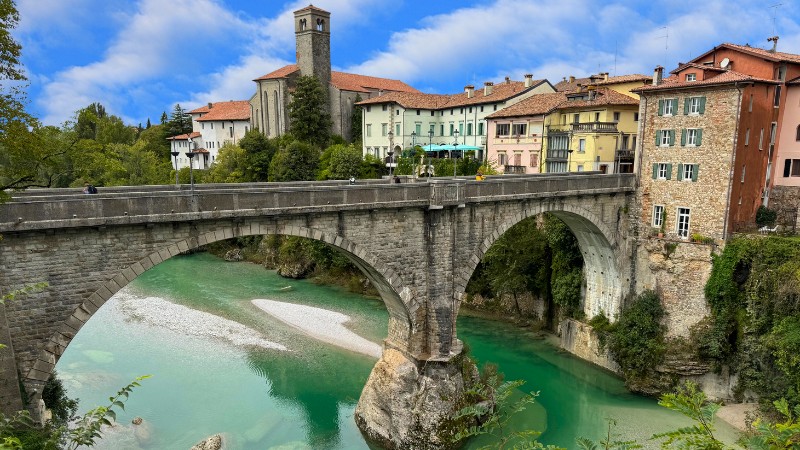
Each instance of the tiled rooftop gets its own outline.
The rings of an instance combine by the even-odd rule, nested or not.
[[[483,87],[474,89],[472,97],[468,97],[467,91],[457,94],[435,94],[391,92],[359,102],[359,105],[365,105],[387,103],[397,103],[405,108],[436,109],[443,109],[490,103],[495,103],[505,101],[547,82],[546,80],[533,80],[531,86],[526,88],[524,82],[512,81],[493,84],[491,94],[485,96]]]
[[[203,114],[197,121],[211,121],[234,120],[250,120],[250,105],[248,101],[232,101],[212,103],[212,107],[205,106],[189,112],[196,115],[198,113]]]
[[[704,80],[690,81],[681,80],[675,75],[666,78],[657,86],[650,85],[637,88],[632,92],[647,92],[660,90],[679,89],[710,86],[717,85],[730,84],[738,82],[761,82],[773,84],[778,83],[777,81],[758,78],[730,70],[718,75]]]
[[[342,72],[331,71],[331,84],[339,89],[358,92],[369,92],[369,90],[399,91],[402,92],[419,92],[418,90],[401,81],[397,80]],[[285,78],[300,70],[298,64],[291,64],[278,69],[274,71],[255,79],[254,81]]]
[[[535,115],[546,114],[554,110],[562,103],[566,102],[566,95],[560,91],[555,93],[549,93],[537,94],[530,97],[519,102],[504,108],[487,116],[487,118],[496,118],[517,117]]]

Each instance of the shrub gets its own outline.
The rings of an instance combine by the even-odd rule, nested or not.
[[[626,381],[647,377],[663,360],[666,347],[665,340],[665,334],[666,328],[661,322],[665,312],[658,296],[654,291],[644,291],[636,297],[630,305],[623,310],[608,339],[608,346],[612,355],[621,368]]]
[[[756,213],[756,224],[759,226],[773,226],[777,218],[777,211],[769,208],[762,205],[758,209]]]

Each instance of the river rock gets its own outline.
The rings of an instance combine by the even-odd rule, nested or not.
[[[229,250],[225,253],[224,257],[225,261],[234,262],[238,262],[243,260],[244,258],[243,254],[241,249],[237,248],[231,250]]]
[[[285,278],[300,279],[305,278],[312,270],[314,266],[314,262],[309,260],[298,260],[300,261],[286,262],[282,263],[278,269],[277,274]]]
[[[190,450],[218,450],[222,449],[223,441],[221,434],[215,434],[193,446]]]
[[[136,417],[132,422],[133,433],[136,440],[139,445],[143,447],[146,447],[152,444],[153,438],[153,432],[151,424],[148,422],[144,422],[140,417]]]

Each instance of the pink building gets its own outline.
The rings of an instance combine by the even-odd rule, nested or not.
[[[496,166],[501,173],[528,174],[541,172],[542,154],[545,119],[549,113],[556,109],[567,97],[562,93],[546,93],[532,96],[520,102],[502,109],[487,116],[488,131],[487,142],[487,159]]]
[[[781,128],[783,132],[778,137],[776,169],[773,180],[775,186],[790,186],[800,188],[800,76],[786,83],[787,89],[787,94]]]

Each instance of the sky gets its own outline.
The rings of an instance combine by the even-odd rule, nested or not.
[[[635,73],[650,75],[658,64],[670,69],[725,42],[771,48],[766,38],[779,34],[778,51],[800,53],[800,0],[632,0],[628,1],[568,0],[314,0],[314,5],[330,12],[332,70],[399,79],[426,93],[459,93],[469,84],[481,87],[485,81],[521,80],[527,72],[555,83],[571,75],[578,77],[600,72],[619,75]],[[170,113],[177,103],[188,110],[211,102],[249,99],[255,91],[254,79],[296,60],[292,12],[308,5],[310,1],[246,0],[16,0],[21,22],[12,34],[22,46],[22,61],[28,77],[28,109],[45,124],[59,126],[74,119],[76,111],[96,101],[131,125],[159,122],[162,112]]]

